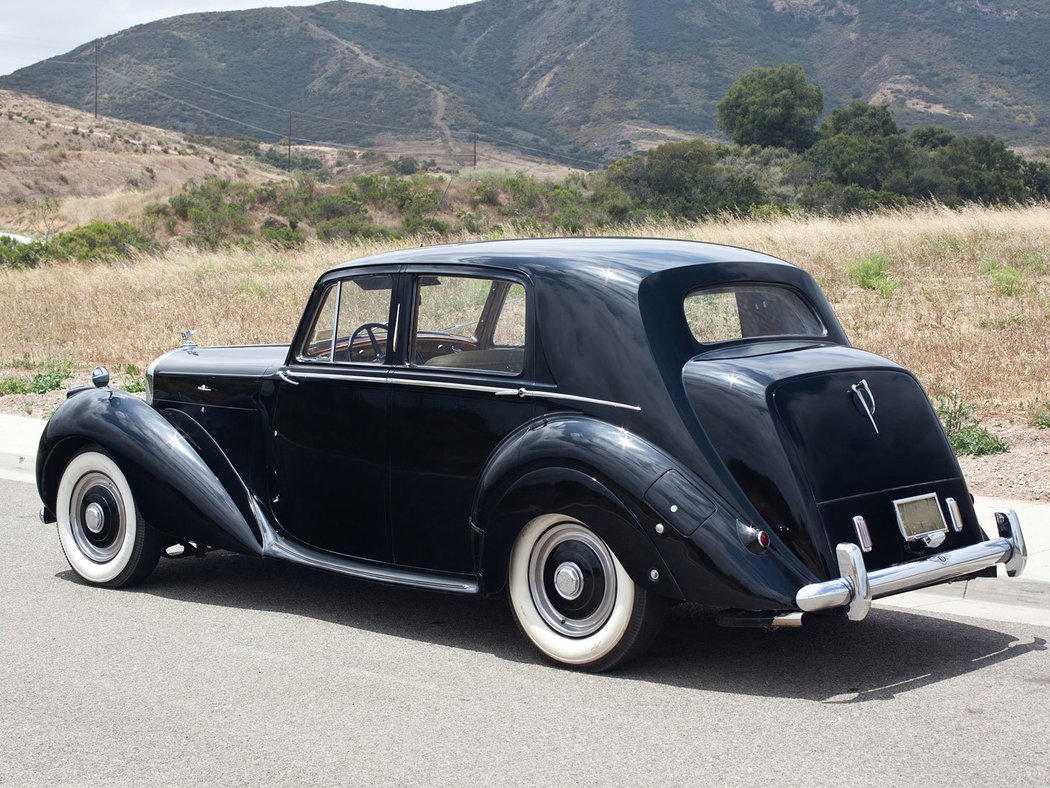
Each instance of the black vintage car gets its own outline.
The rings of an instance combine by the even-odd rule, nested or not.
[[[145,401],[105,386],[74,390],[52,417],[41,440],[36,470],[44,521],[57,522],[61,545],[73,570],[89,584],[119,588],[146,579],[160,557],[224,549],[383,582],[463,594],[508,594],[514,617],[529,642],[556,663],[594,670],[608,669],[640,653],[657,631],[667,603],[684,600],[710,606],[726,626],[799,626],[804,615],[824,613],[864,619],[873,598],[995,570],[998,563],[1017,576],[1027,560],[1021,528],[1013,511],[996,513],[999,538],[985,539],[969,493],[928,397],[912,374],[883,358],[852,348],[814,279],[793,265],[759,253],[717,245],[661,240],[577,239],[494,242],[413,249],[337,265],[319,278],[290,346],[198,347],[189,340],[149,366]]]

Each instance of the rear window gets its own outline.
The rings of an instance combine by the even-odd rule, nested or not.
[[[684,302],[685,316],[694,338],[701,343],[714,343],[746,338],[789,336],[805,336],[822,337],[826,335],[826,329],[813,310],[800,294],[793,290],[773,285],[751,284],[737,284],[695,290],[687,295]]]

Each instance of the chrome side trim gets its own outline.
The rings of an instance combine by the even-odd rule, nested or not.
[[[593,404],[634,411],[640,411],[642,407],[618,402],[561,393],[530,390],[523,388],[517,389],[504,389],[496,392],[496,396],[517,396],[523,398],[540,398]]]
[[[503,389],[497,387],[444,381],[436,381],[393,377],[387,380],[391,385],[414,386],[452,390],[459,390],[486,393],[490,393],[498,395]]]
[[[288,370],[283,369],[278,372],[278,375],[288,382],[296,383],[298,382],[291,379],[298,378],[330,380],[353,382],[351,381],[358,381],[383,384],[388,382],[387,377],[378,377],[347,374],[339,374]]]
[[[263,556],[284,560],[335,573],[385,583],[450,593],[469,594],[479,594],[479,584],[473,580],[449,577],[386,566],[382,566],[333,555],[289,541],[274,531],[267,521],[262,519]]]
[[[835,548],[842,577],[805,586],[796,593],[796,604],[802,611],[811,612],[848,606],[847,615],[852,620],[864,619],[873,599],[941,583],[982,570],[1003,562],[1010,577],[1017,577],[1023,570],[1028,557],[1019,521],[1012,509],[995,513],[1001,537],[959,549],[938,553],[922,559],[866,572],[860,550],[855,544],[843,543]]]
[[[540,398],[601,405],[640,412],[640,406],[568,394],[531,390],[523,388],[511,389],[499,387],[455,382],[404,378],[400,377],[379,377],[355,375],[350,374],[346,375],[295,370],[282,370],[277,373],[284,379],[297,377],[319,379],[353,381],[405,386],[414,386],[439,389],[489,393],[499,396],[515,396],[521,398]]]

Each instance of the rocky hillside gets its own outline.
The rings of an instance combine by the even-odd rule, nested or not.
[[[398,138],[459,147],[470,144],[475,130],[486,140],[527,151],[556,152],[570,165],[587,166],[657,141],[714,132],[713,108],[734,78],[753,67],[797,61],[825,91],[827,110],[859,98],[889,104],[906,126],[936,122],[968,134],[992,132],[1015,144],[1045,145],[1050,124],[1050,84],[1043,78],[1050,65],[1050,7],[1042,0],[514,0],[483,0],[441,11],[407,11],[338,1],[307,7],[184,15],[128,29],[100,41],[100,102],[105,113],[161,127],[208,134],[249,135],[271,142],[287,135],[291,118],[293,138],[360,145]],[[0,79],[0,85],[87,110],[94,103],[94,49],[91,43]]]

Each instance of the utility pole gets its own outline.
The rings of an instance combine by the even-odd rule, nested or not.
[[[96,39],[94,43],[95,76],[95,100],[94,113],[96,120],[99,116],[98,99],[99,73],[99,52],[98,39]]]
[[[289,109],[288,116],[288,136],[287,159],[287,169],[290,174],[292,167],[291,147],[292,145],[292,111]]]
[[[477,167],[477,134],[478,133],[474,132],[473,137],[473,168],[476,169]]]

